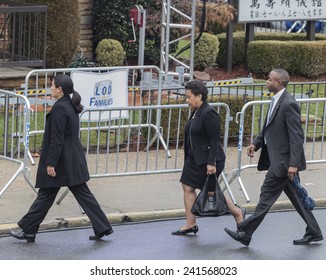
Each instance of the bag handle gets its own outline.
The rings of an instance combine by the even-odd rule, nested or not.
[[[207,174],[207,177],[203,188],[202,191],[205,192],[205,195],[208,196],[208,181],[211,175],[212,176],[214,175]],[[218,182],[218,178],[215,172],[214,177],[215,175],[215,180],[216,180],[214,185],[216,185]],[[215,193],[216,188],[214,186],[214,190],[213,192]]]

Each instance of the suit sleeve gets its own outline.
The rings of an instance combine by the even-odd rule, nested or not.
[[[49,149],[46,161],[46,165],[56,167],[60,157],[64,142],[65,130],[66,126],[67,118],[63,111],[60,107],[53,107],[51,122],[50,127],[50,140]]]
[[[298,167],[301,165],[301,161],[302,157],[304,140],[304,135],[301,122],[301,117],[299,105],[293,100],[287,107],[285,114],[285,120],[287,128],[289,141],[290,155],[289,166]]]
[[[255,151],[259,150],[263,145],[264,141],[264,137],[263,135],[264,135],[263,131],[264,127],[261,131],[256,137],[253,141],[252,143],[254,144],[256,148],[255,147]]]
[[[204,126],[208,136],[209,140],[209,155],[207,164],[211,165],[215,165],[217,160],[218,152],[218,148],[220,144],[220,118],[218,114],[214,108],[210,107],[208,107],[209,109],[205,112],[203,120]]]

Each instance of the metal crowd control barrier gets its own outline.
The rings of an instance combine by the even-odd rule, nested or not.
[[[0,140],[0,144],[1,150],[0,159],[9,162],[19,165],[18,169],[2,188],[0,192],[0,198],[17,177],[22,172],[26,180],[31,187],[36,192],[30,179],[28,165],[28,158],[31,157],[28,150],[29,146],[30,115],[30,105],[28,99],[24,96],[19,95],[5,90],[0,90],[0,134],[3,136]],[[3,176],[2,181],[6,180]]]
[[[301,117],[305,138],[304,147],[307,163],[307,164],[320,163],[325,163],[326,161],[325,141],[326,119],[326,98],[312,98],[308,99],[296,99],[301,108]],[[248,102],[237,115],[236,120],[239,124],[238,157],[237,168],[233,170],[232,176],[229,179],[229,185],[236,177],[247,201],[250,201],[241,177],[241,172],[248,168],[256,168],[258,157],[253,158],[245,157],[250,160],[244,164],[242,164],[244,152],[243,149],[243,143],[245,136],[251,143],[263,125],[270,101],[266,100],[267,101],[256,101]],[[250,131],[250,134],[245,135],[245,131]]]
[[[178,105],[163,105],[141,106],[134,106],[126,108],[112,108],[108,110],[86,110],[81,114],[88,115],[91,120],[91,114],[97,114],[102,111],[109,112],[110,115],[117,111],[121,114],[126,110],[130,113],[126,123],[121,120],[115,120],[95,123],[89,122],[81,122],[81,129],[80,133],[81,141],[86,150],[86,155],[91,178],[111,177],[153,174],[172,173],[181,172],[184,160],[183,147],[183,139],[184,127],[190,115],[191,111],[188,105],[184,104]],[[229,123],[231,119],[229,107],[224,103],[212,103],[221,116],[221,119],[225,120],[225,128],[223,137],[223,147],[226,152],[228,137]],[[228,183],[225,173],[223,171],[220,180],[224,182],[225,186],[223,190],[227,189],[230,196],[234,203],[236,202]],[[165,129],[156,126],[157,122],[156,118],[160,109],[160,122]],[[68,188],[57,201],[58,205],[64,198],[69,190]],[[152,133],[159,135],[154,144],[152,142]]]
[[[23,93],[29,99],[33,113],[32,123],[30,134],[31,138],[30,149],[36,151],[40,148],[39,145],[44,130],[46,113],[47,113],[55,102],[51,99],[51,89],[50,91],[52,77],[58,74],[65,74],[70,75],[74,72],[99,73],[110,73],[119,70],[128,70],[128,106],[145,105],[149,105],[154,103],[161,104],[162,94],[162,77],[160,69],[155,66],[128,66],[124,67],[99,67],[77,68],[42,69],[30,71],[27,75],[21,90],[15,91],[18,93]],[[158,84],[153,84],[146,82],[146,78],[154,76]],[[121,92],[121,94],[126,94],[125,92]],[[156,120],[160,120],[159,116]]]
[[[228,84],[209,82],[207,84],[209,91],[211,97],[215,96],[227,98],[243,98],[244,101],[259,100],[257,99],[263,100],[265,97],[270,95],[266,88],[266,83],[258,84],[250,83],[244,82],[240,84]],[[326,82],[293,82],[288,84],[287,88],[289,92],[291,92],[296,99],[313,98],[326,98]]]
[[[169,88],[169,84],[162,84],[161,70],[155,66],[128,66],[126,67],[100,67],[78,68],[44,69],[34,70],[28,73],[25,79],[25,83],[22,90],[17,89],[17,93],[24,94],[29,99],[33,113],[32,118],[30,150],[36,152],[40,149],[40,143],[44,128],[46,111],[47,112],[55,102],[51,98],[50,88],[51,82],[51,77],[57,74],[70,74],[75,71],[79,71],[94,73],[113,72],[120,69],[128,69],[128,106],[157,105],[163,104],[162,100],[169,104],[171,100],[179,100],[184,93],[184,87],[177,88],[173,87]],[[208,82],[209,95],[208,102],[217,102],[213,97],[230,98],[237,97],[245,100],[258,99],[262,99],[270,93],[264,92],[265,84],[248,84],[252,79],[250,77],[233,81]],[[308,83],[304,82],[302,83],[290,83],[288,86],[289,91],[293,93],[296,98],[315,97],[326,97],[326,82],[316,82]]]

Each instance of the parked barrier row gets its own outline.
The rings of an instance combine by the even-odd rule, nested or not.
[[[91,178],[95,178],[125,176],[174,173],[182,171],[184,161],[183,142],[184,127],[191,114],[191,110],[188,105],[184,104],[178,105],[165,105],[137,106],[114,108],[107,110],[85,110],[81,115],[81,119],[93,119],[92,114],[99,116],[99,122],[82,121],[80,130],[82,144],[85,148]],[[217,110],[225,122],[224,124],[225,130],[223,134],[223,148],[226,152],[227,147],[229,124],[231,119],[229,107],[223,103],[212,103],[211,105]],[[224,184],[232,200],[236,203],[236,201],[229,186],[227,178],[224,171],[220,179]],[[59,199],[56,203],[60,203],[69,191],[68,189]],[[125,115],[126,110],[128,113],[128,118],[123,119],[119,116]],[[118,119],[110,119],[114,115],[118,115]],[[161,118],[158,123],[157,118]],[[156,125],[160,122],[160,126]]]
[[[301,108],[301,119],[305,136],[304,147],[307,164],[326,163],[326,145],[325,141],[326,119],[326,98],[311,98],[309,99],[299,99],[297,100]],[[229,185],[236,177],[248,203],[250,199],[242,180],[241,175],[242,171],[249,168],[257,168],[258,157],[250,158],[246,156],[246,152],[243,148],[244,141],[251,142],[258,133],[263,125],[270,101],[253,101],[247,103],[237,115],[236,121],[239,123],[238,158],[237,163],[237,168],[233,170],[232,176],[229,179]],[[245,135],[244,131],[250,131],[250,134]]]
[[[33,187],[28,170],[29,163],[34,163],[30,150],[36,153],[40,150],[44,131],[46,113],[50,110],[55,101],[50,98],[50,88],[52,75],[78,73],[83,72],[101,74],[124,70],[128,71],[127,91],[129,91],[128,106],[116,107],[105,109],[86,108],[81,115],[80,128],[81,141],[85,149],[90,172],[92,178],[139,175],[178,172],[182,171],[183,159],[183,153],[182,146],[184,125],[190,114],[189,106],[184,104],[174,105],[162,105],[163,93],[166,89],[161,87],[161,74],[159,68],[152,66],[142,67],[100,68],[90,68],[74,69],[70,68],[33,70],[26,76],[24,88],[24,95],[2,91],[0,107],[0,124],[3,128],[4,139],[8,139],[10,144],[2,143],[3,157],[7,160],[14,160],[23,165],[22,169],[28,183]],[[223,171],[221,178],[233,201],[236,202],[229,186],[235,178],[237,178],[246,200],[251,201],[241,180],[241,171],[247,168],[257,166],[251,159],[249,163],[245,162],[242,146],[253,139],[262,127],[270,100],[269,94],[264,91],[265,85],[253,84],[207,84],[211,98],[215,96],[242,97],[249,96],[260,101],[248,101],[236,117],[239,124],[238,159],[237,165],[228,179]],[[324,146],[325,122],[325,83],[289,83],[288,90],[293,92],[301,107],[303,123],[306,138],[305,150],[308,163],[325,162],[326,157]],[[223,146],[226,151],[228,142],[229,124],[233,118],[230,114],[230,108],[224,103],[211,103],[220,112],[221,118],[225,120]],[[178,92],[172,97],[168,94],[167,104],[171,98],[183,98],[184,88],[172,88]],[[14,119],[8,123],[22,123],[24,129],[6,125],[8,118]],[[20,114],[20,119],[13,118]],[[127,93],[121,91],[122,95]],[[207,100],[213,102],[212,98]]]
[[[27,159],[33,160],[29,150],[30,111],[30,105],[28,99],[24,96],[19,95],[5,90],[0,90],[0,136],[1,134],[0,143],[1,150],[0,155],[0,160],[5,164],[12,163],[18,166],[13,176],[9,177],[8,174],[4,174],[1,179],[1,183],[5,185],[0,190],[0,198],[6,190],[19,174],[23,173],[26,180],[35,192],[33,184],[29,178],[29,173],[26,165],[24,164],[29,160]],[[5,177],[8,177],[8,180]]]

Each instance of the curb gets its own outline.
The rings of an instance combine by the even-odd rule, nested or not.
[[[124,223],[133,222],[141,222],[158,220],[163,219],[184,218],[185,214],[184,209],[174,209],[172,210],[144,211],[145,212],[133,212],[112,214],[108,214],[107,216],[111,224],[115,225]],[[82,217],[68,218],[60,218],[42,225],[40,227],[40,231],[45,230],[58,230],[60,229],[91,226],[90,221],[87,216],[80,216]],[[270,211],[293,210],[294,208],[292,204],[288,201],[277,201],[273,206]],[[17,223],[13,224],[0,224],[0,236],[9,234],[11,230],[17,228]],[[315,199],[316,204],[316,208],[322,207],[326,207],[326,198],[321,198],[319,199]],[[257,204],[247,204],[241,207],[244,207],[248,213],[253,212]]]

